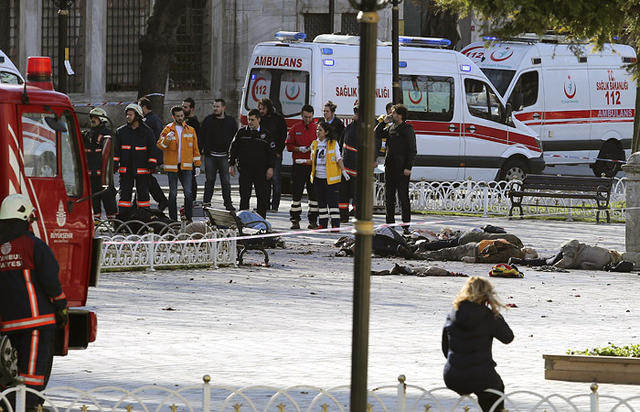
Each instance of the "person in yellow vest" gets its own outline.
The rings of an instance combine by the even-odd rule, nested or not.
[[[326,122],[321,120],[317,127],[316,133],[317,139],[312,142],[311,149],[311,163],[312,167],[311,178],[318,202],[319,214],[319,228],[327,228],[330,219],[332,228],[339,228],[340,224],[340,218],[338,204],[340,183],[343,177],[347,180],[350,178],[346,171],[343,162],[339,146],[337,143],[332,125]]]
[[[177,220],[177,183],[179,179],[183,188],[185,207],[185,216],[188,222],[192,220],[193,199],[192,194],[192,177],[199,175],[201,162],[197,137],[195,129],[186,123],[184,109],[179,106],[173,106],[171,112],[174,122],[165,126],[158,139],[157,146],[163,151],[164,159],[164,169],[167,173],[169,182],[169,215],[172,220]]]

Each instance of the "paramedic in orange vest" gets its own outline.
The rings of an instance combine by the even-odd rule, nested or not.
[[[186,123],[184,109],[179,106],[173,106],[171,112],[174,122],[165,126],[156,145],[163,151],[164,159],[164,169],[167,173],[169,182],[169,215],[172,220],[177,220],[177,183],[179,179],[183,189],[185,216],[189,223],[192,219],[193,206],[192,183],[193,176],[199,175],[201,163],[197,137],[195,129]]]
[[[39,391],[43,391],[51,373],[55,332],[55,327],[64,328],[68,322],[67,301],[58,277],[59,266],[49,246],[29,231],[30,223],[35,220],[33,207],[29,199],[21,194],[11,194],[4,199],[0,207],[0,333],[8,336],[12,345],[18,352],[18,372],[27,387]],[[27,411],[34,409],[43,402],[37,395],[28,392],[26,396],[26,405]]]

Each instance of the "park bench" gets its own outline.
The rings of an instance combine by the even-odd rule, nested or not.
[[[536,203],[524,202],[526,196],[531,199],[543,197],[559,199],[581,199],[592,202],[577,205],[561,206],[563,207],[585,209],[597,209],[596,219],[599,224],[600,211],[606,211],[607,223],[610,222],[609,200],[613,182],[613,178],[600,177],[565,176],[545,175],[530,175],[526,176],[522,182],[514,182],[508,193],[511,203],[508,216],[512,216],[515,208],[519,209],[521,219],[523,215],[523,206],[540,206]]]
[[[249,236],[243,231],[252,223],[257,223],[263,221],[249,222],[243,223],[234,211],[204,207],[204,210],[212,226],[237,230],[239,236]],[[264,264],[269,265],[269,257],[262,238],[255,239],[237,240],[237,246],[238,250],[237,257],[238,264],[243,264],[244,254],[249,250],[256,250],[261,252],[264,256]],[[267,230],[259,230],[258,233],[267,233]]]

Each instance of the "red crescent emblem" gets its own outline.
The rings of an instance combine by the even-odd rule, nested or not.
[[[570,94],[567,91],[566,83],[565,81],[564,88],[564,92],[567,98],[571,99],[576,96],[577,90],[577,86],[576,88],[575,83],[574,81],[573,92],[574,93]],[[568,80],[571,80],[569,76]]]
[[[513,55],[513,50],[509,50],[509,52],[507,53],[501,53],[501,57],[497,57],[493,56],[495,55],[497,51],[492,52],[490,58],[491,56],[491,60],[498,62],[507,60],[509,58]]]
[[[297,91],[295,95],[294,96],[290,96],[288,92],[288,88],[285,88],[285,95],[287,98],[288,99],[292,101],[296,99],[299,96],[300,92],[300,87],[301,86],[297,85]]]
[[[422,93],[419,94],[419,98],[416,100],[415,101],[412,97],[412,92],[411,90],[408,94],[408,97],[409,99],[412,103],[418,105],[416,104],[420,103],[423,97]]]
[[[265,80],[266,79],[262,77],[258,77],[254,82],[252,88],[252,97],[256,102],[259,100],[256,95],[256,88],[258,84],[261,80]]]

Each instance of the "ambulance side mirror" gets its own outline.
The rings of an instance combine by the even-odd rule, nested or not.
[[[504,114],[505,116],[504,121],[507,125],[514,126],[514,124],[512,118],[512,111],[513,113],[512,105],[509,101],[507,104],[506,102],[506,106]]]

